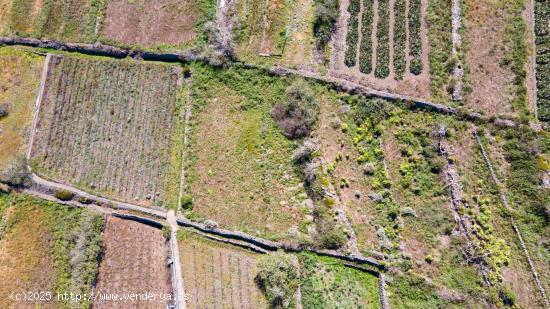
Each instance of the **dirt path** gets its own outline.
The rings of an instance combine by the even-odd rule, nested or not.
[[[48,74],[49,66],[52,56],[52,54],[47,54],[46,57],[44,66],[41,78],[39,90],[37,97],[33,114],[33,117],[29,140],[28,147],[26,155],[26,159],[29,160],[31,156],[32,146],[34,142],[35,135],[37,124],[39,111],[40,109],[43,97],[46,80]]]
[[[177,238],[177,232],[179,228],[174,210],[170,210],[167,214],[167,221],[169,224],[171,229],[170,242],[171,256],[173,264],[172,265],[172,277],[175,278],[174,287],[176,293],[176,297],[179,309],[186,309],[187,305],[185,297],[185,288],[182,271],[180,254]]]

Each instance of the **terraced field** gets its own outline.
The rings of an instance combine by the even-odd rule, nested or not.
[[[179,111],[180,68],[174,66],[132,62],[56,56],[51,61],[39,114],[32,152],[33,165],[41,175],[124,201],[129,201],[148,206],[176,205],[180,163],[176,159],[181,151],[177,146],[182,134]]]
[[[185,288],[190,297],[187,303],[188,308],[268,308],[267,301],[257,286],[254,280],[257,272],[257,260],[261,255],[247,250],[218,243],[184,230],[178,236]]]

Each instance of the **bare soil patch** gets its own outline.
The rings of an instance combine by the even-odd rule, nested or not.
[[[106,18],[103,26],[102,35],[106,38],[118,41],[127,44],[135,44],[147,47],[153,47],[157,45],[179,45],[193,40],[197,35],[194,28],[197,18],[197,10],[189,0],[184,1],[170,0],[150,1],[152,0],[137,0],[133,1],[123,0],[114,0],[108,2]]]
[[[104,255],[100,265],[98,279],[95,290],[96,293],[146,293],[171,294],[173,298],[170,276],[170,271],[168,265],[169,247],[162,231],[137,222],[108,216],[104,232]],[[147,301],[127,301],[115,303],[105,300],[92,303],[92,308],[112,308],[114,305],[129,308],[166,308],[166,304],[158,299]]]

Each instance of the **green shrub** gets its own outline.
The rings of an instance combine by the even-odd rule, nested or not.
[[[334,31],[334,27],[338,18],[339,12],[339,2],[336,0],[315,0],[315,16],[313,25],[313,29],[318,49],[324,49],[326,45],[329,41]]]
[[[375,73],[375,77],[378,78],[383,79],[389,76],[390,71],[389,66],[390,59],[389,58],[389,20],[390,22],[389,13],[389,0],[378,0],[378,11],[379,15],[377,33],[377,41],[378,41]]]
[[[56,190],[53,195],[58,199],[64,201],[68,201],[73,199],[74,195],[75,194],[70,191],[62,189],[58,189],[60,190]]]
[[[374,14],[373,9],[373,0],[363,0],[363,4],[364,8],[362,16],[361,25],[361,33],[362,35],[360,44],[359,67],[360,72],[367,74],[370,74],[372,70],[372,37],[373,18]]]
[[[421,0],[410,0],[409,3],[410,4],[409,11],[409,48],[411,60],[410,67],[410,72],[416,75],[421,74],[422,70],[422,49],[421,30],[420,32],[421,24]]]
[[[344,233],[341,229],[338,229],[334,228],[336,229],[331,229],[327,231],[322,235],[321,234],[320,243],[323,248],[330,249],[337,249],[341,248],[347,243],[348,239]]]
[[[192,196],[188,194],[184,194],[181,198],[181,206],[183,210],[192,210],[193,208],[193,198]]]
[[[309,86],[309,84],[301,79],[298,79],[286,89],[284,100],[276,104],[271,114],[274,119],[285,136],[289,138],[297,138],[307,136],[316,120],[319,108],[319,104],[315,98],[314,93]]]
[[[406,41],[406,15],[405,17],[406,9],[406,0],[396,0],[394,9],[395,15],[394,42],[394,49],[393,60],[395,75],[395,79],[402,80],[406,67],[406,57],[405,53]]]
[[[291,308],[294,296],[299,284],[299,279],[296,264],[293,257],[280,251],[261,257],[258,263],[258,272],[255,278],[255,281],[270,303],[272,308]]]
[[[356,63],[357,45],[359,40],[358,31],[359,20],[358,22],[358,15],[360,11],[360,0],[351,0],[348,7],[348,11],[350,15],[348,22],[348,30],[347,34],[346,39],[347,48],[346,49],[344,63],[349,67],[354,67]]]

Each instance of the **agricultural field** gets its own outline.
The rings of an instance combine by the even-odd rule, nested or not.
[[[291,280],[284,281],[288,286],[281,286],[281,290],[295,291],[297,283],[300,287],[300,293],[292,293],[290,306],[294,308],[301,304],[301,308],[334,308],[342,306],[346,308],[379,308],[378,281],[376,276],[363,271],[347,267],[330,258],[319,257],[312,254],[300,254],[293,256],[280,253],[268,254],[260,254],[244,249],[210,240],[191,231],[183,230],[178,237],[186,292],[191,296],[186,306],[193,308],[219,307],[224,308],[238,307],[243,308],[269,308],[265,292],[260,284],[263,272],[274,275],[269,267],[272,260],[282,264],[286,261],[293,261],[296,272],[295,283]]]
[[[169,249],[168,242],[162,230],[140,223],[111,216],[107,216],[104,233],[103,255],[94,292],[108,294],[113,293],[121,295],[125,293],[150,293],[164,296],[164,300],[157,296],[155,300],[124,300],[118,304],[125,307],[142,308],[164,308],[174,300],[170,277],[170,271],[168,263],[169,257]],[[112,308],[114,301],[103,299],[98,299],[92,303],[92,308]]]
[[[247,250],[209,240],[190,231],[183,230],[179,233],[178,238],[185,290],[190,296],[187,307],[192,309],[212,307],[221,308],[268,308],[266,299],[254,281],[257,270],[257,261],[260,255]]]
[[[332,76],[343,78],[378,89],[403,94],[426,98],[430,96],[429,47],[428,32],[432,30],[426,22],[428,9],[428,1],[415,0],[407,1],[398,0],[394,1],[384,0],[377,1],[367,0],[351,0],[343,2],[340,8],[340,22],[334,36],[330,68],[328,74]],[[438,27],[431,23],[430,27]]]
[[[147,206],[158,206],[177,205],[181,149],[179,145],[182,138],[180,103],[181,74],[178,66],[65,56],[54,56],[50,62],[32,147],[31,159],[33,167],[40,175],[123,201],[128,201]]]
[[[536,77],[538,116],[540,120],[550,122],[550,59],[550,26],[548,22],[550,18],[550,3],[547,1],[535,1],[535,14],[536,56]]]
[[[1,48],[0,53],[0,113],[4,113],[7,115],[0,117],[0,173],[4,172],[9,166],[24,158],[27,150],[31,124],[32,124],[33,111],[40,84],[40,78],[44,62],[44,57],[33,54],[29,51],[12,48]]]
[[[464,38],[467,43],[464,53],[464,57],[466,69],[466,81],[468,88],[464,104],[469,109],[489,115],[527,116],[531,113],[528,100],[526,86],[527,38],[528,31],[526,22],[522,15],[525,5],[523,0],[515,1],[465,1],[464,32]]]
[[[110,42],[127,46],[139,46],[147,48],[152,48],[162,46],[181,46],[194,40],[198,34],[196,29],[200,20],[207,18],[205,8],[201,1],[194,0],[182,1],[168,0],[158,1],[140,0],[134,1],[118,0],[107,1],[105,16],[99,36],[102,42]]]
[[[94,0],[82,1],[64,1],[60,0],[46,1],[16,0],[1,0],[0,5],[2,12],[0,15],[0,34],[7,36],[34,37],[42,38],[57,39],[72,42],[91,42],[96,36],[104,11],[104,5],[105,1]]]
[[[50,302],[31,302],[25,303],[10,301],[8,297],[1,297],[0,302],[1,308],[13,308],[42,306],[50,308],[70,307],[75,308],[88,308],[89,304],[86,300],[78,304],[57,301],[57,292],[89,293],[96,279],[98,268],[97,262],[101,253],[103,218],[89,210],[75,209],[61,205],[36,199],[23,194],[0,195],[0,278],[3,283],[0,287],[1,294],[8,295],[12,292],[33,291],[51,291],[55,297]]]

